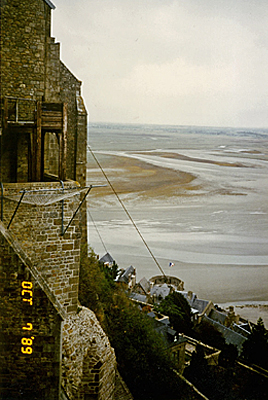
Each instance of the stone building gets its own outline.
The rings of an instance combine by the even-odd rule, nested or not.
[[[56,7],[48,0],[34,0],[29,4],[29,0],[1,0],[1,95],[2,109],[0,182],[24,182],[54,180],[58,178],[62,180],[72,179],[85,186],[86,178],[86,135],[87,113],[81,95],[81,83],[60,60],[60,46],[51,36],[51,10]]]
[[[86,241],[86,211],[83,202],[91,187],[86,188],[86,164],[87,114],[81,95],[81,83],[60,60],[60,47],[51,36],[51,11],[55,8],[50,0],[1,0],[1,81],[0,158],[0,310],[1,325],[0,344],[0,400],[17,399],[29,400],[88,399],[109,400],[115,399],[116,361],[108,340],[89,310],[80,310],[78,302],[79,267],[81,240]]]

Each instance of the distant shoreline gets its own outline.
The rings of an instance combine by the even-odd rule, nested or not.
[[[141,195],[147,197],[154,197],[185,196],[197,187],[194,183],[196,176],[192,174],[181,171],[176,171],[170,168],[156,166],[140,160],[126,156],[109,155],[100,154],[101,161],[104,171],[109,170],[109,178],[118,192],[118,194],[132,194]],[[111,188],[107,187],[97,193],[93,193],[93,195],[102,196],[109,194]],[[88,171],[91,180],[96,178],[99,173],[98,171],[92,170],[89,166]]]
[[[132,129],[123,127],[113,130],[101,130],[94,132],[93,145],[96,149],[96,155],[113,186],[141,231],[161,266],[165,269],[171,260],[174,264],[173,273],[181,279],[201,298],[211,300],[215,304],[227,306],[232,305],[237,306],[236,313],[255,323],[260,316],[268,326],[267,310],[264,306],[268,303],[267,288],[267,222],[267,150],[263,139],[250,133],[246,135],[225,130],[211,134],[204,134],[204,130],[190,131],[179,128],[173,131],[155,129]],[[89,204],[94,218],[107,247],[120,266],[125,267],[132,265],[138,269],[140,278],[153,276],[156,265],[140,241],[101,172],[94,161],[90,159],[88,166],[88,180],[91,184],[104,183],[107,187],[92,190]],[[103,251],[101,243],[93,225],[89,224],[92,245],[98,253]]]
[[[234,306],[235,308],[235,312],[243,318],[250,321],[251,322],[256,323],[259,318],[262,318],[266,328],[268,328],[268,302],[262,301],[241,301],[237,302],[233,302],[223,303],[217,304],[222,308],[226,309],[230,306]]]

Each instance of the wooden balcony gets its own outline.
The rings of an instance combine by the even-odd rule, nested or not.
[[[44,136],[46,132],[52,132],[57,134],[59,139],[59,179],[65,180],[66,176],[67,137],[67,103],[48,103],[29,99],[10,97],[5,97],[3,100],[3,111],[2,115],[3,117],[2,124],[4,131],[8,133],[9,129],[14,129],[19,128],[19,132],[23,132],[23,129],[31,132],[31,153],[32,179],[35,181],[40,181],[42,176],[42,168],[43,162],[42,157],[42,151]]]
[[[42,103],[41,106],[41,122],[42,130],[55,132],[56,131],[61,131],[63,126],[64,111],[64,104],[62,103]]]

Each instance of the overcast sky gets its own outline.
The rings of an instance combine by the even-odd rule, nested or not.
[[[268,0],[54,0],[52,36],[61,43],[61,59],[79,80],[83,81],[82,91],[91,121],[218,126],[259,127],[268,127]]]

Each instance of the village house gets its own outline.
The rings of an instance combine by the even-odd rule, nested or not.
[[[236,346],[239,354],[242,352],[243,344],[251,332],[250,324],[235,314],[234,307],[230,306],[228,311],[221,310],[209,300],[199,299],[196,294],[191,291],[184,291],[184,284],[178,277],[164,276],[156,276],[148,280],[144,277],[136,284],[131,283],[129,287],[133,287],[127,296],[145,308],[146,303],[151,305],[158,304],[167,296],[174,291],[179,292],[187,301],[191,308],[191,316],[193,324],[200,324],[203,320],[214,326],[222,335],[225,340],[226,344],[231,344]],[[155,314],[154,319],[163,326],[162,327],[159,331],[165,332],[166,338],[169,322],[159,320]],[[130,275],[122,272],[126,280],[125,284],[131,281]],[[180,346],[180,351],[183,351],[183,346]],[[174,336],[170,343],[174,341]]]

